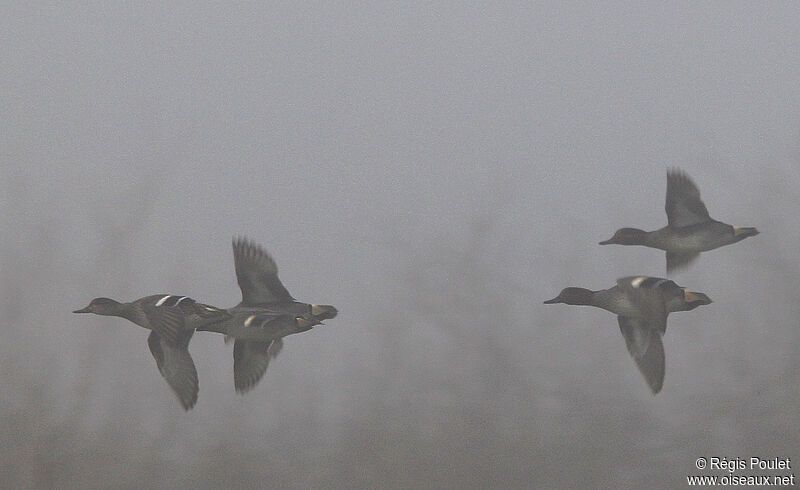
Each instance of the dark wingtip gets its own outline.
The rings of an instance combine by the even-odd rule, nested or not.
[[[656,396],[662,390],[664,381],[663,377],[659,378],[661,379],[646,380],[649,388],[653,396]]]
[[[232,245],[234,249],[238,248],[239,247],[245,247],[251,244],[248,238],[244,235],[237,235],[232,237]]]
[[[190,399],[185,400],[179,396],[179,401],[184,411],[188,412],[193,409],[196,404],[197,400],[197,393],[194,393]]]

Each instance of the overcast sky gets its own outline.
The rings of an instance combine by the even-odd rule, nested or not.
[[[35,5],[19,2],[0,7],[0,187],[0,264],[3,322],[0,338],[0,471],[9,487],[164,486],[385,487],[682,486],[698,457],[795,457],[800,465],[798,250],[800,238],[800,8],[789,2],[615,3],[527,2],[471,6],[453,2],[237,4],[154,2]],[[230,243],[239,234],[260,243],[276,258],[284,285],[300,301],[337,305],[339,317],[302,335],[291,336],[257,388],[243,397],[234,393],[231,349],[218,334],[197,333],[190,347],[201,380],[198,406],[185,414],[159,373],[146,345],[147,331],[120,318],[70,314],[100,295],[127,302],[154,293],[182,294],[222,308],[239,303]],[[673,280],[712,297],[714,304],[670,316],[665,343],[667,369],[663,392],[653,397],[629,356],[613,315],[598,309],[541,304],[568,285],[604,289],[626,274],[666,275],[664,253],[651,248],[596,245],[624,225],[651,230],[665,225],[666,169],[679,166],[695,180],[712,217],[734,225],[759,227],[761,235],[705,254]]]

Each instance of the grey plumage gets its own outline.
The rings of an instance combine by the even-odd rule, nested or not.
[[[242,302],[227,310],[230,317],[220,322],[202,325],[197,330],[217,332],[234,339],[234,382],[237,392],[244,393],[255,387],[264,375],[271,359],[275,358],[283,345],[282,337],[309,330],[326,319],[334,318],[338,312],[333,306],[308,304],[296,301],[278,278],[278,268],[272,257],[260,246],[244,238],[235,238],[232,244],[237,281],[242,293]]]
[[[106,316],[116,316],[125,318],[140,326],[151,330],[148,340],[148,346],[161,374],[178,398],[184,410],[190,410],[197,401],[199,386],[196,369],[192,358],[188,350],[188,346],[196,327],[208,323],[215,323],[230,316],[226,311],[196,302],[189,297],[176,295],[158,294],[144,297],[129,303],[121,303],[108,298],[94,298],[86,308],[74,311],[74,313],[93,313]]]
[[[665,209],[668,221],[668,226],[649,232],[635,228],[622,228],[616,231],[613,237],[599,244],[640,245],[660,249],[666,251],[667,272],[671,272],[687,266],[695,260],[701,252],[712,250],[727,245],[732,244],[759,233],[756,228],[732,226],[711,218],[705,204],[701,199],[699,190],[690,177],[680,170],[672,169],[667,172],[667,187]]]
[[[692,310],[698,306],[711,303],[707,295],[687,290],[668,279],[644,276],[628,276],[617,280],[617,284],[609,289],[594,291],[583,288],[567,287],[556,297],[545,302],[546,304],[563,303],[573,305],[596,306],[618,315],[618,323],[628,351],[654,395],[662,389],[665,370],[665,357],[662,336],[666,333],[667,315],[672,312]]]

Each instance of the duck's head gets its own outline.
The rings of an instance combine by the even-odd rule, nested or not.
[[[112,299],[102,297],[93,299],[87,307],[72,312],[75,313],[94,313],[100,315],[114,315],[115,312],[120,303]]]
[[[315,317],[320,320],[331,319],[337,317],[338,311],[334,306],[328,305],[321,305],[311,304],[311,314]]]
[[[574,287],[569,287],[562,290],[558,296],[550,300],[544,301],[544,304],[553,304],[562,303],[570,305],[587,305],[591,304],[593,292],[589,289]]]
[[[703,305],[707,305],[713,302],[707,295],[703,293],[690,291],[684,288],[683,292],[685,305],[686,305],[686,311],[689,311],[699,306]]]
[[[600,245],[612,244],[629,245],[638,245],[644,243],[647,233],[646,231],[634,228],[621,228],[615,232],[614,236],[607,240],[599,242]]]

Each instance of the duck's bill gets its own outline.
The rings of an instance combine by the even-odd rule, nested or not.
[[[73,313],[91,313],[91,311],[89,307],[88,306],[86,307],[78,310],[74,310]]]
[[[609,239],[604,241],[598,242],[601,245],[614,244],[613,239]]]
[[[548,300],[547,300],[542,303],[547,304],[555,304],[560,302],[560,297],[555,297],[555,298]]]

